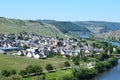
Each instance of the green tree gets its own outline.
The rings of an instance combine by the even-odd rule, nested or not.
[[[6,70],[2,70],[1,73],[2,75],[6,77],[10,76],[10,72]]]
[[[82,68],[74,68],[72,71],[73,76],[76,78],[78,78],[78,80],[87,80],[92,78],[95,77],[95,76],[97,72],[96,70],[86,68],[80,67]]]
[[[70,67],[70,63],[67,61],[65,61],[64,64],[65,67]]]
[[[36,73],[42,73],[42,71],[43,71],[41,66],[37,65],[34,66],[35,72]]]
[[[28,74],[35,73],[35,71],[34,66],[30,65],[28,65],[25,69]]]
[[[108,59],[108,61],[111,65],[112,66],[116,65],[118,63],[118,59],[116,57],[112,57]]]
[[[10,71],[10,75],[15,75],[16,73],[15,69],[11,70]]]
[[[76,60],[75,59],[74,64],[79,66],[79,62],[80,61]]]
[[[86,72],[87,70],[83,68],[78,68],[77,70],[75,67],[72,71],[73,74],[75,78],[76,77],[80,80],[82,80],[86,79],[87,75],[86,77]]]
[[[90,77],[90,79],[96,76],[97,74],[97,70],[93,68],[94,69],[88,69],[88,75],[87,75],[89,79]]]
[[[104,69],[106,70],[111,68],[112,66],[108,61],[104,61]]]
[[[97,56],[98,60],[103,61],[106,59],[108,59],[110,57],[106,54],[108,53],[103,52],[102,53],[101,52],[99,56],[98,54],[98,58]]]
[[[51,64],[47,64],[46,66],[46,70],[49,72],[54,69],[52,65]]]
[[[23,77],[28,74],[27,73],[25,70],[24,70],[20,70],[19,75]]]
[[[83,60],[85,62],[89,61],[88,60],[87,56],[83,55],[82,57],[81,55],[81,60]]]
[[[92,44],[92,47],[97,48],[98,46],[94,41]]]
[[[98,62],[95,64],[95,68],[98,72],[99,73],[103,72],[104,70],[104,64],[102,62]]]
[[[117,47],[116,49],[116,53],[119,54],[120,54],[120,47]]]

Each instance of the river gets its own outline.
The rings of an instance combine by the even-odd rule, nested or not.
[[[118,65],[117,65],[111,69],[95,77],[93,80],[120,80],[120,58],[118,61]],[[109,42],[117,46],[120,46],[120,43],[116,42]]]
[[[120,43],[119,42],[110,41],[108,41],[114,45],[119,46],[120,46]]]
[[[114,67],[108,71],[105,72],[95,77],[93,80],[120,80],[120,58],[118,61],[118,65]]]

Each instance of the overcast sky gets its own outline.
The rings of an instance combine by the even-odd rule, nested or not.
[[[3,17],[11,18],[24,19],[35,19],[33,20],[40,19],[52,19],[62,21],[87,21],[91,20],[98,21],[105,21],[120,22],[120,0],[0,0],[0,16]]]

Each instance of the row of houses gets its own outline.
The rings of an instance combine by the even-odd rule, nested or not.
[[[32,58],[46,58],[46,56],[54,54],[59,53],[64,57],[69,56],[74,56],[78,55],[81,51],[84,52],[86,53],[84,54],[88,54],[93,50],[97,51],[95,52],[100,52],[104,50],[102,48],[98,49],[100,48],[93,48],[92,46],[88,45],[85,44],[87,43],[79,43],[79,41],[69,38],[65,39],[61,39],[56,37],[44,37],[39,35],[33,34],[3,34],[1,35],[0,36],[0,53],[3,53],[8,50],[8,51],[11,50],[18,50],[18,52],[13,54],[14,55],[20,55]]]

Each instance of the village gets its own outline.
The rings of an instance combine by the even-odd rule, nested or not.
[[[19,78],[23,80],[27,80],[25,79],[31,80],[31,78],[35,78],[39,76],[41,77],[40,80],[42,80],[41,79],[43,75],[46,79],[42,79],[45,80],[49,80],[47,79],[53,80],[64,80],[62,79],[60,78],[68,75],[73,74],[75,73],[71,71],[74,70],[76,74],[77,73],[82,72],[78,75],[81,77],[81,76],[84,72],[84,78],[92,78],[98,74],[111,68],[115,65],[117,64],[117,62],[118,58],[113,55],[110,54],[114,53],[112,54],[118,53],[118,48],[109,43],[104,41],[100,41],[100,42],[96,40],[88,38],[87,39],[81,38],[75,38],[71,37],[67,38],[60,38],[56,36],[54,37],[45,37],[35,34],[21,33],[23,34],[1,34],[0,37],[0,60],[2,64],[4,65],[0,66],[1,70],[1,76],[8,78],[14,75],[14,74],[9,74],[6,76],[7,73],[11,73],[13,71],[11,71],[13,68],[16,75],[17,73],[18,77]],[[64,75],[59,77],[60,73],[58,72],[62,72]],[[14,66],[9,68],[12,69],[10,70],[8,70],[9,66],[9,64],[11,64],[10,66]],[[54,76],[57,74],[57,75],[55,78]],[[19,66],[21,66],[22,65],[21,69]],[[40,72],[35,72],[35,71],[39,71]],[[57,78],[59,78],[61,79],[57,79]],[[2,69],[5,68],[4,70]],[[87,75],[88,77],[85,76]],[[51,76],[52,74],[52,78]]]
[[[103,51],[103,48],[94,48],[91,46],[85,43],[80,42],[76,39],[69,38],[63,39],[56,37],[45,37],[35,34],[29,34],[25,33],[27,34],[1,34],[0,37],[0,53],[4,53],[3,54],[7,52],[8,51],[18,50],[17,51],[16,53],[12,53],[12,55],[25,56],[31,58],[41,59],[45,58],[50,55],[57,54],[58,54],[58,53],[64,57],[71,56],[77,56],[80,52],[84,52],[86,57],[88,55],[93,51],[97,52],[95,53],[97,54],[101,54],[99,53]]]

